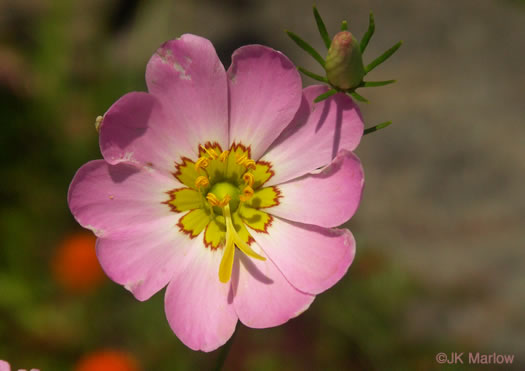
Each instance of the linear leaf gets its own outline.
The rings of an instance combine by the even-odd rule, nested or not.
[[[331,44],[331,41],[329,36],[325,25],[315,5],[313,7],[313,11],[319,32],[324,42],[327,49],[329,49]]]
[[[315,103],[317,103],[328,98],[333,95],[337,93],[337,90],[333,89],[330,90],[320,95],[316,98],[314,100]]]
[[[363,135],[366,135],[373,132],[377,131],[386,127],[392,124],[391,120],[386,122],[382,123],[372,127],[368,128],[364,130]]]
[[[369,101],[365,98],[356,92],[354,91],[350,93],[351,96],[358,101],[365,103],[369,103]]]
[[[371,38],[375,31],[375,23],[373,13],[371,12],[369,16],[369,25],[367,30],[361,41],[360,45],[360,49],[362,55],[363,54]]]
[[[369,73],[371,71],[376,67],[387,60],[390,57],[399,49],[403,42],[401,41],[400,41],[386,51],[380,56],[370,63],[365,69],[365,73]]]
[[[363,83],[359,86],[362,87],[378,87],[388,85],[396,82],[396,80],[386,80],[384,81],[363,81]]]
[[[298,70],[305,75],[315,80],[328,84],[328,82],[327,78],[314,73],[305,69],[301,67],[298,67]]]
[[[325,61],[315,49],[305,41],[304,40],[294,33],[290,31],[285,31],[292,40],[301,48],[309,54],[319,63],[320,63],[323,68],[325,67]]]

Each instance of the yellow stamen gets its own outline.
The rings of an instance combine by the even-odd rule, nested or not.
[[[206,198],[211,206],[218,206],[220,201],[219,200],[213,193],[208,193],[206,197]]]
[[[212,193],[208,193],[206,197],[211,206],[218,206],[220,202],[218,198]]]
[[[248,172],[243,175],[243,179],[246,185],[252,187],[254,182],[254,175],[252,173],[248,173]]]
[[[245,161],[243,165],[248,169],[256,170],[256,164],[254,160],[250,159],[249,159]]]
[[[231,198],[228,194],[224,196],[225,197],[221,200],[218,199],[216,195],[212,193],[208,193],[206,197],[211,206],[216,206],[223,207],[228,204],[231,199]]]
[[[244,202],[249,200],[253,195],[254,194],[254,190],[249,186],[247,186],[243,189],[242,193],[243,194],[239,196],[239,199]]]
[[[240,156],[236,155],[236,163],[249,169],[254,169],[256,168],[256,164],[255,161],[249,158],[246,153],[244,153]]]
[[[209,164],[209,159],[203,156],[198,159],[195,164],[195,170],[198,171],[199,171],[200,168],[206,168]]]
[[[251,197],[252,198],[254,192],[252,187],[248,186],[246,186],[242,191],[242,195],[239,196],[239,199],[244,202],[248,201]]]
[[[222,152],[220,156],[219,154],[219,159],[221,162],[225,162],[228,157],[230,151],[226,150]]]
[[[218,156],[214,149],[212,148],[207,148],[202,145],[199,146],[213,159],[216,159]]]
[[[200,176],[196,178],[195,182],[195,186],[199,189],[208,185],[209,185],[209,181],[207,177],[205,176]]]
[[[246,152],[245,154],[244,152],[241,156],[237,155],[236,156],[236,163],[240,165],[242,165],[243,162],[247,159],[248,159]]]
[[[223,284],[230,281],[234,259],[235,247],[236,245],[242,252],[251,257],[265,262],[266,258],[258,254],[245,242],[241,238],[236,231],[233,223],[229,204],[226,204],[223,209],[224,213],[226,228],[226,240],[224,250],[219,269],[219,279]]]

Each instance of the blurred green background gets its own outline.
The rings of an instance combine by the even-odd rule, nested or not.
[[[475,365],[441,367],[434,359],[438,352],[471,352],[515,354],[514,364],[504,369],[525,369],[525,68],[525,2],[516,0],[467,0],[335,1],[318,1],[318,5],[332,35],[343,18],[349,20],[350,30],[360,38],[366,29],[369,10],[376,14],[376,33],[365,55],[366,63],[400,39],[406,42],[397,54],[368,77],[374,80],[397,78],[398,84],[362,92],[372,103],[361,107],[368,127],[390,119],[395,125],[364,138],[357,152],[363,162],[367,178],[363,201],[357,215],[347,224],[357,238],[357,256],[347,275],[332,289],[318,297],[308,312],[275,329],[253,330],[239,325],[225,368],[229,370],[391,370],[477,369]],[[282,51],[297,64],[321,73],[317,65],[285,36],[283,29],[293,30],[322,50],[308,0],[147,1],[143,0],[0,0],[0,159],[2,179],[0,183],[0,357],[18,368],[38,367],[43,371],[70,370],[87,354],[102,349],[122,350],[133,357],[142,370],[181,370],[213,368],[220,351],[208,354],[190,351],[172,334],[164,315],[162,291],[143,304],[135,300],[130,293],[106,279],[87,290],[71,288],[56,278],[57,259],[68,238],[81,230],[69,213],[66,201],[67,188],[76,170],[86,161],[100,157],[94,122],[114,101],[130,90],[145,90],[144,74],[147,61],[161,43],[187,32],[210,38],[227,67],[234,49],[248,43],[263,43]]]

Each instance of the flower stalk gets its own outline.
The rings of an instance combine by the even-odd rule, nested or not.
[[[232,336],[227,342],[221,350],[217,359],[216,365],[214,370],[217,371],[222,371],[224,367],[227,358],[230,352],[235,336],[237,332],[235,331],[232,335]]]

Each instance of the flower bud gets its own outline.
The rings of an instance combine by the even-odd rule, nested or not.
[[[341,89],[346,90],[353,88],[360,84],[365,74],[359,43],[357,41],[349,31],[341,31],[334,36],[326,58],[325,68],[327,73],[327,77],[330,83],[334,86]]]

